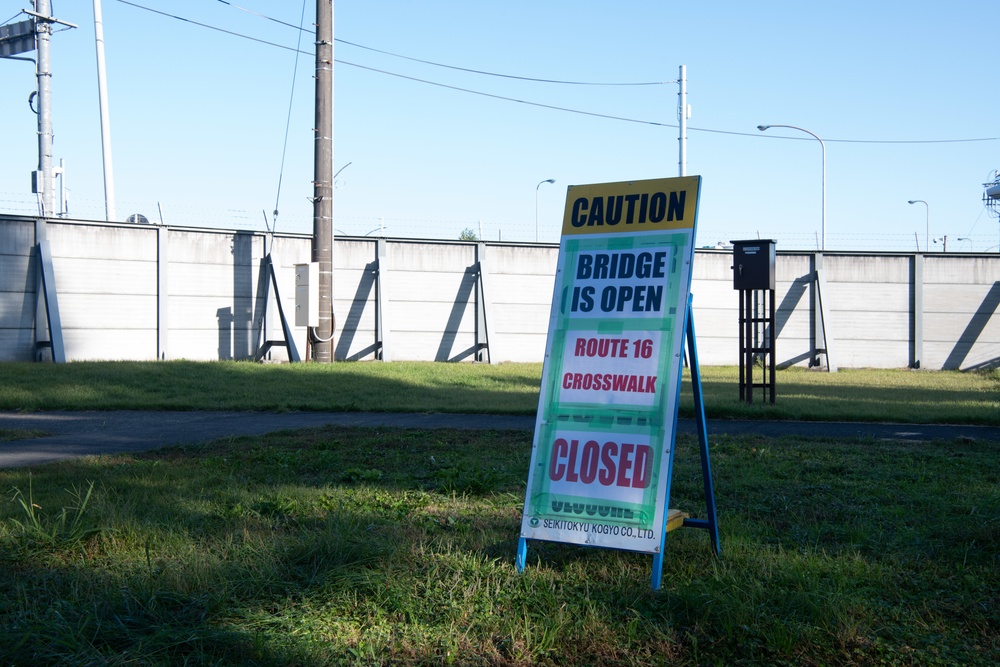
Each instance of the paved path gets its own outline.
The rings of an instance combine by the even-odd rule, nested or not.
[[[329,413],[314,412],[272,413],[250,412],[68,411],[24,413],[0,411],[0,429],[22,429],[39,430],[51,434],[47,437],[0,443],[0,468],[24,467],[89,455],[142,451],[176,444],[189,444],[242,435],[258,435],[277,431],[329,425],[380,427],[534,430],[534,416],[368,413],[347,412]],[[710,420],[708,424],[709,434],[755,434],[771,437],[786,435],[818,436],[847,439],[860,438],[927,440],[959,438],[1000,442],[1000,427],[941,425]],[[696,433],[695,420],[681,419],[678,432]]]

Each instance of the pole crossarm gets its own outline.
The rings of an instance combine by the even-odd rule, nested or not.
[[[22,12],[39,20],[48,23],[54,23],[66,26],[73,29],[78,28],[78,25],[58,19],[54,17],[27,10],[22,10]]]

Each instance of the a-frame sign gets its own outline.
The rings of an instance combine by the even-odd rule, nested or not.
[[[568,187],[530,467],[517,556],[518,571],[525,569],[528,539],[646,552],[653,555],[652,588],[659,589],[666,532],[683,525],[709,529],[717,553],[719,544],[690,300],[695,235],[701,180],[696,176]],[[685,342],[687,338],[698,422],[708,519],[694,521],[678,510],[668,508]]]

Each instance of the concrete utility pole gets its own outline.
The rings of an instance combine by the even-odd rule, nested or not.
[[[315,83],[314,212],[312,250],[312,261],[319,263],[319,326],[313,329],[313,357],[317,362],[328,363],[333,362],[334,336],[333,307],[333,219],[334,207],[333,192],[333,95],[334,23],[333,0],[316,0],[316,66]]]

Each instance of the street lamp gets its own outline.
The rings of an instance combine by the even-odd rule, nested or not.
[[[821,250],[825,252],[826,228],[826,159],[825,144],[819,136],[809,130],[796,126],[775,124],[777,125],[758,125],[757,128],[761,133],[771,128],[786,128],[798,130],[810,135],[820,143],[822,152],[822,199],[821,236],[822,240],[821,245]]]
[[[555,179],[546,179],[541,181],[536,185],[535,212],[535,242],[538,243],[538,191],[541,185],[546,183],[553,184],[556,182]]]
[[[926,208],[926,219],[925,252],[929,252],[929,205],[926,201],[922,200],[908,200],[908,204],[923,203]]]

